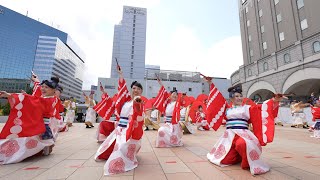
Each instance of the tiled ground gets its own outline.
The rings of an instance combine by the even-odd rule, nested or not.
[[[25,179],[75,179],[92,180],[96,179],[115,180],[158,180],[167,179],[171,180],[218,179],[320,179],[320,139],[309,138],[311,134],[304,129],[296,129],[288,127],[276,127],[276,137],[273,143],[264,148],[263,156],[266,162],[271,165],[271,171],[263,175],[257,176],[252,176],[248,170],[242,170],[239,165],[235,165],[222,168],[215,166],[207,161],[206,155],[223,131],[223,128],[216,132],[203,132],[199,131],[194,135],[185,135],[183,138],[184,146],[177,148],[155,148],[156,131],[150,131],[146,132],[142,140],[142,148],[138,155],[139,166],[135,170],[115,176],[103,176],[103,168],[104,162],[95,162],[93,157],[99,145],[94,138],[96,132],[96,128],[90,129],[85,129],[83,124],[76,124],[67,132],[59,134],[58,140],[51,156],[28,159],[20,163],[0,166],[0,179],[16,180]],[[0,123],[0,129],[4,125]]]

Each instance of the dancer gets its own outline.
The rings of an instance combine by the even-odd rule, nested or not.
[[[5,164],[16,163],[37,154],[42,155],[49,155],[52,151],[54,144],[52,131],[49,124],[51,118],[54,118],[55,114],[55,107],[58,101],[58,100],[55,96],[55,90],[59,82],[59,78],[52,77],[51,80],[44,80],[40,85],[39,80],[35,74],[33,74],[32,79],[34,83],[34,90],[32,96],[24,93],[8,93],[4,91],[0,91],[0,97],[8,98],[11,108],[10,114],[6,123],[0,134],[0,164]]]
[[[196,113],[196,121],[197,129],[201,131],[208,131],[210,129],[207,121],[205,118],[205,113],[203,112],[203,108],[200,104],[198,107],[198,111]]]
[[[149,129],[154,130],[158,130],[160,127],[159,122],[160,124],[160,120],[161,116],[160,118],[161,113],[154,107],[152,109],[146,110],[145,124],[145,131],[148,131]]]
[[[180,118],[180,99],[178,99],[178,92],[175,90],[171,91],[171,94],[169,99],[168,100],[169,93],[167,92],[159,78],[158,77],[158,81],[161,87],[159,91],[158,95],[156,98],[154,106],[159,110],[163,112],[164,110],[165,114],[165,119],[164,117],[165,124],[159,128],[157,135],[156,142],[156,147],[172,147],[183,146],[182,140],[181,139],[183,134],[182,129],[178,122]]]
[[[190,121],[189,113],[191,105],[186,106],[188,107],[183,107],[180,112],[180,116],[181,115],[179,123],[182,128],[183,134],[194,134],[195,132],[195,131]]]
[[[242,90],[237,87],[232,87],[228,89],[230,98],[234,106],[227,108],[227,102],[219,91],[212,82],[210,77],[204,77],[210,85],[210,93],[207,108],[207,118],[210,125],[214,130],[218,129],[222,123],[222,119],[226,119],[226,130],[222,136],[214,146],[210,153],[206,154],[209,161],[219,166],[227,166],[241,162],[241,167],[244,169],[250,168],[251,174],[262,174],[269,171],[270,167],[261,160],[262,145],[273,141],[274,131],[274,118],[277,114],[279,101],[283,98],[282,95],[275,95],[275,97],[265,102],[261,106],[255,105],[242,105]],[[252,123],[253,129],[253,134],[248,128],[249,123]]]
[[[119,80],[118,90],[115,107],[115,114],[119,122],[118,126],[116,128],[106,139],[100,146],[95,156],[95,161],[102,160],[107,160],[104,166],[104,175],[116,174],[121,173],[132,170],[138,166],[138,162],[136,156],[140,149],[141,145],[141,138],[143,134],[143,114],[142,116],[143,108],[143,103],[140,97],[143,89],[141,84],[135,81],[131,84],[131,97],[127,88],[125,80],[124,80],[120,66],[118,66]]]
[[[291,112],[293,116],[293,121],[294,121],[292,125],[290,126],[295,128],[299,128],[301,127],[306,129],[310,127],[309,126],[307,123],[306,116],[304,112],[303,111],[304,108],[310,105],[309,103],[304,103],[301,101],[297,103],[293,103],[291,106]]]
[[[101,101],[93,108],[103,119],[104,120],[100,122],[97,131],[97,138],[98,142],[102,142],[112,133],[115,128],[116,124],[114,121],[110,121],[111,116],[114,114],[115,110],[115,103],[114,99],[116,98],[116,94],[113,98],[108,95],[105,91],[100,81],[100,90],[102,93]]]
[[[56,113],[56,118],[58,121],[58,131],[60,132],[64,132],[68,131],[68,127],[65,123],[64,125],[64,107],[61,101],[61,97],[60,99],[61,94],[63,91],[63,90],[62,86],[58,85],[55,92],[55,95],[58,99],[58,104],[57,102],[56,111],[59,113]]]
[[[71,127],[73,122],[74,122],[75,117],[75,113],[76,105],[74,101],[73,97],[70,97],[68,101],[67,99],[64,103],[64,107],[65,107],[67,111],[66,112],[65,121],[68,127]]]
[[[94,92],[92,91],[88,97],[84,92],[83,94],[85,98],[85,104],[86,104],[88,108],[86,112],[86,116],[85,120],[86,128],[91,128],[95,126],[92,124],[96,122],[96,113],[94,109],[93,108],[96,104],[94,99],[93,98]]]

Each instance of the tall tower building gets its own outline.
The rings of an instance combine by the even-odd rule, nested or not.
[[[235,72],[231,76],[231,81],[233,85],[241,85],[245,96],[255,99],[267,99],[271,97],[273,92],[286,93],[295,93],[294,99],[307,99],[311,92],[315,92],[318,96],[320,92],[320,21],[318,20],[320,15],[320,1],[316,0],[239,0],[239,13],[243,55],[243,65]]]
[[[123,74],[125,78],[136,79],[144,79],[145,73],[145,60],[146,38],[147,10],[148,9],[143,8],[124,6],[123,9],[123,16],[119,25],[115,25],[114,29],[113,52],[112,57],[111,74],[111,78],[117,78],[118,76],[116,68],[117,64],[115,59],[117,59],[122,68]]]

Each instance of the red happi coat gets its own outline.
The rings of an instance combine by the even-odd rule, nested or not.
[[[162,113],[164,113],[167,107],[167,106],[170,102],[169,97],[170,95],[166,90],[164,86],[162,86],[159,91],[157,97],[155,98],[154,107],[160,111]],[[180,119],[180,115],[181,105],[183,102],[183,100],[181,96],[178,96],[178,100],[175,103],[174,110],[172,115],[172,119],[171,123],[173,124],[177,124],[178,123]]]
[[[313,114],[313,119],[311,120],[315,121],[316,119],[320,119],[320,107],[316,107],[312,106],[311,108],[312,116]]]
[[[25,137],[29,137],[41,134],[45,132],[45,127],[43,118],[47,118],[54,117],[55,113],[55,107],[58,101],[57,97],[40,97],[41,93],[39,83],[35,83],[34,93],[31,95],[20,93],[15,93],[11,95],[8,99],[11,107],[10,113],[7,121],[0,134],[0,139],[12,138]]]
[[[143,103],[135,103],[134,101],[133,106],[133,112],[132,116],[129,117],[129,122],[127,127],[126,136],[127,141],[131,138],[136,140],[140,140],[143,134],[143,130],[142,127],[144,123],[142,115],[143,113]],[[126,85],[126,81],[123,79],[119,79],[118,88],[118,92],[115,99],[115,114],[118,121],[120,117],[121,110],[124,104],[132,100],[131,96]]]
[[[274,118],[277,117],[279,105],[272,100],[274,99],[269,99],[271,100],[266,101],[261,105],[251,105],[250,110],[249,108],[250,114],[250,119],[248,123],[252,123],[253,128],[253,132],[259,141],[261,145],[265,145],[273,141],[274,135]],[[226,115],[225,112],[228,107],[227,102],[219,91],[212,82],[210,89],[210,93],[208,99],[206,118],[210,126],[215,130],[219,128],[222,123],[223,119],[226,119]]]

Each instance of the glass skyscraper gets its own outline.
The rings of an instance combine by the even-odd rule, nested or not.
[[[80,98],[83,79],[82,75],[84,67],[84,62],[85,58],[84,54],[76,44],[72,40],[68,34],[64,32],[42,23],[0,5],[0,85],[0,89],[10,92],[17,92],[21,89],[25,89],[30,83],[29,78],[33,69],[36,74],[38,74],[41,80],[48,79],[52,76],[57,76],[61,79],[61,84],[65,90],[62,96],[67,97],[72,96],[79,100]]]

